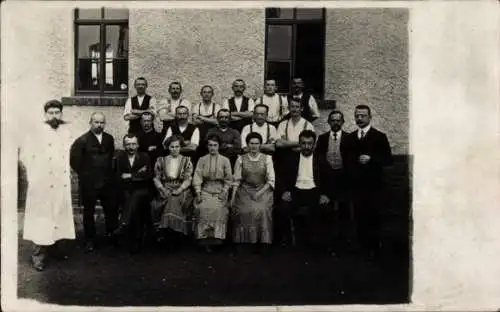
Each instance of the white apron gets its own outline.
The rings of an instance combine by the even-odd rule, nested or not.
[[[75,228],[73,216],[71,194],[70,173],[69,154],[72,141],[68,125],[62,124],[55,130],[45,123],[27,135],[20,147],[20,158],[26,169],[28,185],[27,192],[24,224],[23,239],[31,241],[38,245],[52,245],[59,239],[75,239]]]

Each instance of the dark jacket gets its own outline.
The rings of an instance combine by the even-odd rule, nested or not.
[[[316,147],[315,152],[321,157],[326,159],[326,156],[328,151],[330,136],[331,131],[321,134],[318,138]],[[348,133],[342,130],[340,146],[341,155],[344,145],[344,144],[348,135]]]
[[[371,127],[362,139],[358,139],[358,135],[357,131],[348,134],[341,150],[345,168],[352,188],[357,189],[375,189],[383,187],[383,168],[392,164],[392,160],[391,149],[386,135],[375,128]],[[367,164],[363,165],[359,163],[359,156],[364,154],[370,156],[371,160]]]
[[[164,153],[162,141],[163,141],[163,137],[161,133],[153,129],[149,132],[145,132],[141,127],[141,130],[137,132],[139,146],[138,151],[144,153],[148,154],[149,158],[150,158],[151,164],[154,167],[155,162],[158,157],[163,155]],[[153,146],[157,148],[149,152],[149,148]]]
[[[100,188],[113,180],[113,159],[115,151],[114,138],[109,134],[103,131],[102,138],[102,143],[100,143],[94,134],[90,130],[75,140],[71,147],[70,156],[70,164],[72,169],[78,174],[79,180],[81,186]]]
[[[120,151],[117,156],[115,161],[115,165],[116,181],[118,181],[118,185],[121,190],[128,190],[140,188],[149,188],[153,177],[153,170],[150,161],[149,156],[145,153],[138,152],[135,157],[134,163],[131,168],[129,161],[126,151]],[[120,176],[125,173],[131,173],[131,178],[124,179]]]

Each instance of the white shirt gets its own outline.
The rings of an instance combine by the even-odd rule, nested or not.
[[[182,106],[180,105],[185,106],[188,110],[188,114],[191,115],[192,104],[187,100],[183,98],[182,98],[175,99],[168,99],[161,101],[158,110],[159,111],[166,108],[166,112],[175,115],[175,111],[177,107]]]
[[[300,157],[297,179],[295,186],[299,189],[311,189],[315,187],[313,171],[313,159],[312,155],[308,157],[303,156],[301,152]]]
[[[251,125],[247,125],[242,129],[241,136],[241,147],[244,148],[247,146],[246,142],[246,138],[251,131],[259,133],[262,137],[263,141],[263,144],[266,144],[268,135],[268,124],[269,126],[269,139],[272,140],[276,141],[279,137],[278,137],[276,128],[272,125],[265,123],[261,126],[258,126],[254,121]]]
[[[93,132],[92,132],[95,136],[101,145],[102,143],[102,139],[103,135],[102,133],[98,134],[97,134]]]
[[[135,159],[135,155],[131,155],[133,156],[128,156],[129,163],[131,167],[133,166]]]
[[[302,117],[295,125],[291,119],[282,121],[279,125],[277,131],[280,138],[290,141],[299,142],[299,134],[304,130],[310,130],[315,131],[313,125]],[[305,129],[304,127],[305,124]]]
[[[276,122],[281,120],[288,112],[288,103],[287,98],[280,95],[276,93],[274,95],[270,96],[265,94],[260,98],[255,101],[255,105],[262,104],[267,106],[269,110],[268,113],[268,122]],[[281,99],[281,106],[280,103],[280,97]]]
[[[190,142],[191,143],[197,146],[199,145],[200,136],[198,127],[196,127],[191,137]],[[164,138],[163,143],[164,144],[168,138],[172,136],[172,131],[171,127],[169,127]],[[186,129],[188,125],[184,126],[179,126],[179,129],[182,134]]]
[[[242,106],[243,97],[235,97],[234,99],[237,110],[239,113],[241,110],[241,104]],[[250,112],[254,110],[255,103],[254,103],[253,99],[249,98],[248,103],[248,111],[250,111]],[[230,110],[229,103],[229,99],[224,99],[224,101],[222,107],[222,108]]]
[[[203,116],[210,116],[210,115],[214,118],[216,118],[218,112],[222,107],[218,104],[213,102],[208,105],[201,103],[193,105],[192,108],[191,113],[194,114],[199,114]],[[215,108],[215,109],[212,108],[216,107]]]
[[[173,178],[177,178],[177,175],[180,163],[180,157],[175,157],[169,156],[169,159],[166,172],[167,172],[169,177]]]
[[[308,103],[311,111],[312,116],[315,117],[319,118],[320,116],[318,105],[315,99],[312,95],[311,96],[310,94]],[[293,95],[293,97],[298,97],[296,98],[302,99],[303,93],[302,93],[298,95]]]
[[[367,126],[363,128],[359,128],[358,131],[357,136],[358,134],[358,139],[361,139],[361,131],[363,131],[365,137],[367,133],[370,130],[371,126],[370,124],[368,125]]]
[[[123,115],[124,116],[131,113],[132,107],[132,102],[131,98],[128,98],[125,104]],[[156,100],[153,96],[152,98],[151,96],[150,103],[148,110],[149,111],[156,115]],[[144,99],[145,96],[144,95],[142,96],[137,96],[137,98],[140,106],[142,103]]]
[[[336,137],[337,141],[339,141],[340,142],[342,134],[342,130],[338,130],[340,131],[335,132],[336,133]],[[334,140],[334,133],[333,131],[330,131],[330,139],[333,140]]]

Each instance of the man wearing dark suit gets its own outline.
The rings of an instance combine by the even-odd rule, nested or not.
[[[137,134],[139,146],[138,150],[139,152],[148,154],[151,162],[153,168],[157,158],[163,154],[162,135],[161,133],[156,131],[153,124],[154,120],[154,115],[150,112],[146,112],[141,115],[141,128]]]
[[[334,248],[336,252],[343,251],[347,248],[350,220],[350,209],[348,199],[347,179],[341,152],[348,133],[342,130],[344,122],[344,117],[342,112],[337,110],[332,110],[328,116],[328,120],[331,130],[319,136],[316,148],[316,153],[323,159],[324,167],[324,174],[328,181],[326,188],[327,195],[331,201],[331,205],[333,209],[325,209],[325,216],[322,218],[326,241],[326,245],[333,251]]]
[[[149,212],[150,199],[149,192],[153,173],[150,160],[147,154],[138,152],[138,141],[136,136],[132,134],[127,134],[123,140],[125,151],[120,153],[116,159],[116,178],[118,179],[119,199],[122,209],[120,224],[115,233],[120,236],[128,232],[130,251],[135,252],[139,251],[145,228],[145,221]]]
[[[90,120],[90,130],[78,138],[72,145],[70,155],[70,163],[73,170],[78,174],[80,195],[81,201],[84,207],[83,223],[86,243],[85,244],[86,251],[91,252],[95,249],[96,226],[94,217],[96,200],[100,199],[104,211],[107,236],[111,238],[113,232],[117,225],[117,207],[115,203],[114,181],[113,170],[112,166],[115,149],[113,137],[104,131],[106,121],[105,116],[101,113],[92,113]]]
[[[348,135],[343,145],[343,158],[349,179],[352,196],[357,234],[360,245],[371,259],[378,255],[380,242],[380,213],[381,197],[384,186],[383,183],[383,168],[392,164],[392,160],[391,149],[386,135],[370,125],[371,119],[371,111],[369,107],[365,105],[358,105],[355,110],[355,119],[358,129]]]
[[[300,153],[290,155],[286,160],[287,170],[282,173],[281,180],[283,190],[281,207],[280,208],[288,218],[284,219],[290,224],[275,224],[289,231],[291,223],[293,229],[291,234],[293,242],[294,237],[297,244],[309,247],[315,247],[318,241],[320,233],[318,233],[316,225],[318,221],[319,210],[330,201],[324,193],[324,188],[326,183],[323,179],[322,171],[323,165],[321,159],[318,155],[313,153],[316,138],[316,134],[310,130],[305,130],[300,133],[299,138]]]

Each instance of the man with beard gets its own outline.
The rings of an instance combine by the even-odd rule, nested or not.
[[[284,185],[281,198],[282,202],[280,209],[286,216],[279,221],[288,221],[282,225],[287,235],[299,245],[310,247],[315,247],[321,234],[317,227],[320,206],[328,204],[329,198],[325,195],[325,188],[328,184],[328,182],[323,174],[323,164],[319,155],[313,153],[316,139],[316,134],[310,130],[304,130],[299,135],[299,139],[300,153],[295,154],[286,159],[286,167],[287,169],[282,177]]]
[[[243,127],[251,122],[252,114],[253,116],[254,103],[253,99],[246,97],[244,93],[246,86],[245,82],[241,79],[238,79],[233,82],[232,87],[233,92],[234,96],[224,101],[222,107],[229,110],[231,112],[231,116],[230,127],[240,132],[242,131]]]
[[[106,234],[109,239],[112,239],[112,234],[117,225],[117,208],[114,188],[113,161],[115,151],[114,138],[109,134],[104,131],[106,120],[104,114],[100,113],[92,113],[90,120],[90,130],[82,135],[72,144],[70,156],[71,166],[78,175],[81,200],[84,207],[83,218],[84,231],[86,240],[85,247],[87,252],[92,252],[95,247],[96,226],[95,225],[95,207],[97,199],[99,199],[103,208],[106,226]]]
[[[137,94],[136,96],[129,98],[126,102],[123,115],[125,120],[129,122],[129,126],[128,133],[136,133],[141,129],[140,120],[142,113],[147,111],[152,112],[154,115],[156,111],[156,102],[155,98],[147,94],[146,93],[147,85],[147,81],[144,77],[140,77],[135,80],[134,84]]]
[[[69,130],[62,118],[63,104],[57,100],[51,100],[44,104],[45,123],[32,127],[33,131],[26,135],[19,149],[20,161],[26,170],[28,184],[23,231],[23,239],[34,242],[34,247],[31,257],[32,264],[37,271],[41,271],[45,269],[47,259],[51,251],[59,251],[51,255],[66,258],[61,252],[59,241],[66,239],[75,239],[75,233],[71,195],[69,156],[71,137]]]
[[[138,142],[137,137],[133,134],[126,134],[123,139],[123,143],[125,151],[119,153],[116,159],[116,179],[118,180],[119,200],[122,210],[119,226],[115,232],[116,235],[120,236],[127,233],[130,251],[134,253],[139,251],[145,230],[145,223],[149,215],[150,197],[149,193],[153,175],[153,171],[150,164],[150,160],[147,154],[138,152]]]
[[[162,144],[165,144],[169,138],[173,135],[180,135],[184,139],[183,146],[181,146],[181,154],[185,156],[191,157],[191,160],[195,166],[196,165],[195,156],[196,151],[199,145],[200,137],[199,129],[194,125],[188,122],[189,115],[189,111],[187,107],[183,106],[178,106],[175,110],[175,123],[168,128]]]
[[[183,92],[181,82],[175,81],[169,84],[168,91],[170,95],[170,99],[166,100],[161,106],[158,110],[158,114],[159,118],[163,123],[163,134],[167,130],[169,126],[173,124],[175,119],[175,114],[177,107],[182,106],[188,108],[188,117],[190,114],[191,103],[187,100],[181,96]]]
[[[292,100],[297,100],[301,104],[302,110],[302,116],[310,122],[312,122],[317,119],[320,115],[317,103],[312,95],[304,92],[304,83],[302,79],[297,77],[292,80],[292,94],[288,96],[288,103]]]
[[[138,136],[139,148],[138,147],[139,152],[147,153],[150,158],[153,167],[157,158],[163,154],[162,141],[162,134],[156,131],[153,124],[154,120],[154,115],[150,112],[146,112],[141,115],[141,128],[137,135]]]
[[[322,220],[327,245],[332,253],[335,248],[337,252],[345,251],[348,246],[348,235],[350,231],[351,212],[349,206],[347,181],[342,154],[343,147],[348,133],[342,130],[344,122],[344,117],[342,111],[334,110],[330,112],[327,120],[331,130],[319,136],[316,152],[324,161],[324,174],[329,180],[329,184],[327,188],[327,194],[331,201],[331,205],[333,209],[326,209]],[[332,228],[332,224],[335,230]]]
[[[299,154],[300,147],[299,142],[299,135],[302,131],[307,130],[314,131],[314,126],[301,116],[302,110],[300,103],[296,100],[292,99],[289,103],[290,118],[284,120],[279,124],[277,132],[279,137],[276,142],[276,150],[274,156],[275,169],[277,178],[275,190],[276,194],[275,198],[277,199],[281,198],[283,184],[285,183],[285,178],[289,171],[286,160],[295,157]],[[286,233],[282,233],[279,224],[283,224],[286,220],[283,219],[280,211],[278,208],[275,212],[274,220],[276,220],[275,232],[276,242],[283,244],[288,244]]]
[[[276,93],[277,88],[276,83],[274,79],[269,79],[265,81],[264,90],[264,95],[257,99],[255,102],[256,105],[262,104],[268,106],[268,114],[267,121],[276,128],[281,121],[288,113],[288,106],[287,99]]]
[[[355,119],[358,129],[347,136],[345,142],[343,143],[342,156],[349,179],[352,196],[354,212],[358,241],[368,257],[371,259],[378,256],[380,245],[380,218],[381,198],[384,188],[384,167],[392,165],[392,160],[391,149],[386,134],[383,133],[371,126],[371,111],[369,107],[365,105],[358,105],[355,109]]]
[[[221,139],[221,143],[219,149],[219,153],[224,156],[229,158],[231,164],[231,168],[233,168],[238,155],[241,151],[241,138],[240,133],[236,130],[229,127],[231,115],[230,111],[226,109],[221,109],[217,115],[218,126],[210,129],[207,134],[205,138],[204,142],[207,142],[206,138],[211,135],[218,135]]]
[[[276,128],[272,125],[266,122],[268,113],[268,106],[261,104],[255,106],[253,114],[253,120],[254,122],[244,127],[241,134],[241,140],[242,148],[244,152],[248,152],[248,148],[246,143],[246,139],[249,133],[256,132],[260,134],[263,140],[260,148],[263,153],[269,154],[273,154],[275,150],[275,143],[278,138]]]

